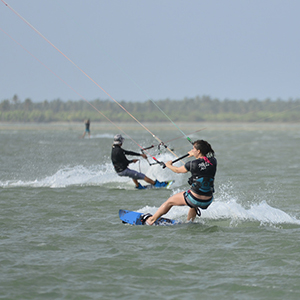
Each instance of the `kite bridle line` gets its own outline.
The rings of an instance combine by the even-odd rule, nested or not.
[[[49,71],[60,80],[84,100],[94,109],[100,114],[108,121],[112,124],[121,132],[125,135],[131,140],[139,147],[142,149],[140,150],[146,150],[140,145],[129,135],[121,128],[105,115],[78,92],[71,86],[59,76],[52,70],[35,56],[28,50],[22,45],[18,42],[0,27],[0,30],[4,33],[16,43],[24,50],[41,64]],[[151,156],[148,152],[146,152],[147,154],[160,164],[163,165],[163,162],[158,161],[155,157]]]
[[[70,62],[80,71],[89,79],[99,88],[117,104],[128,114],[141,126],[152,135],[152,137],[156,139],[159,143],[163,142],[145,126],[138,120],[124,107],[117,101],[103,88],[94,80],[74,62],[66,55],[51,42],[42,34],[32,25],[23,17],[9,5],[3,0],[0,1],[7,7],[15,14],[32,29],[49,44],[62,55]],[[167,148],[169,152],[171,152],[174,156],[178,157],[171,149]],[[154,157],[152,157],[153,159],[159,163],[161,163]],[[135,142],[141,148],[142,148],[139,144]]]
[[[141,126],[147,131],[159,142],[158,147],[162,146],[178,158],[176,161],[180,160],[176,154],[160,139],[154,134],[145,126],[137,119],[123,106],[117,101],[93,79],[58,48],[51,42],[22,16],[3,0],[0,1],[7,7],[15,14],[32,29],[49,44],[62,55],[70,62],[99,88],[107,95],[117,104],[128,114]],[[113,122],[81,95],[68,84],[63,80],[44,64],[40,61],[21,45],[18,43],[25,50],[36,59],[50,71],[68,86],[90,105],[99,113],[103,116],[117,128],[127,136],[137,145],[142,149],[142,153],[144,153],[145,147],[144,149],[126,133]],[[187,139],[192,145],[193,143],[189,137],[175,124],[163,110],[161,110],[159,106],[151,99],[150,99],[153,104],[170,120]],[[152,156],[147,152],[148,155],[152,157],[153,160],[162,165],[165,163],[159,161],[153,156]],[[122,70],[138,87],[144,94],[144,91]],[[150,166],[151,165],[149,161],[147,160]],[[178,138],[172,139],[174,140]]]

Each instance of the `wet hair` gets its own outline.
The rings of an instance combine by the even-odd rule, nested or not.
[[[208,157],[214,157],[215,153],[211,146],[207,141],[202,140],[198,140],[193,143],[194,147],[198,150],[200,150],[201,154]]]

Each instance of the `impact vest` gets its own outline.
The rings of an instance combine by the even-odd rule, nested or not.
[[[187,162],[185,165],[186,170],[191,172],[192,176],[189,178],[188,182],[191,186],[191,190],[196,194],[200,195],[211,196],[214,191],[214,177],[216,172],[217,162],[213,156],[210,160],[202,158]]]

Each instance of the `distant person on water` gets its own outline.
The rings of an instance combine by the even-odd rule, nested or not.
[[[90,119],[86,119],[84,123],[85,123],[85,130],[81,138],[84,138],[87,132],[90,139]]]
[[[112,162],[115,170],[119,176],[124,176],[132,178],[133,182],[134,182],[137,189],[142,189],[146,188],[137,181],[139,180],[143,180],[152,185],[158,188],[167,186],[167,182],[160,182],[157,180],[155,181],[151,179],[144,174],[134,170],[129,169],[128,166],[131,163],[136,163],[139,159],[128,160],[125,155],[141,156],[145,159],[147,159],[146,154],[142,154],[131,151],[123,150],[122,146],[124,139],[120,134],[114,135],[114,140],[112,148],[111,157]]]
[[[197,159],[188,162],[184,165],[180,167],[176,167],[172,165],[172,161],[168,161],[165,165],[171,170],[176,173],[183,173],[192,172],[188,182],[191,186],[187,191],[178,193],[172,196],[160,206],[156,213],[152,216],[148,214],[144,215],[144,221],[147,225],[151,225],[158,219],[165,214],[174,206],[189,206],[190,208],[188,214],[187,221],[193,221],[197,215],[200,217],[201,213],[200,209],[207,209],[213,200],[214,186],[214,179],[217,167],[217,161],[214,155],[214,151],[209,143],[203,140],[198,140],[193,143],[193,149],[188,152],[190,158],[193,156]]]

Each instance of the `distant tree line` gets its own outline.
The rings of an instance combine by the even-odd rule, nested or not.
[[[142,122],[163,122],[168,120],[165,114],[174,122],[199,122],[203,121],[226,122],[300,122],[300,99],[278,100],[272,101],[271,99],[261,100],[254,99],[248,100],[225,100],[213,99],[208,96],[197,97],[193,98],[185,98],[182,100],[172,100],[168,99],[155,101],[156,106],[151,100],[144,102],[132,102],[122,101],[119,103],[137,119]],[[19,100],[18,96],[14,95],[12,99],[5,99],[0,104],[0,122],[7,122],[81,122],[88,117],[94,122],[106,122],[107,120],[103,115],[113,122],[130,122],[134,119],[128,115],[118,104],[110,100],[102,100],[98,99],[88,102],[83,100],[75,101],[63,101],[59,99],[34,103],[29,97],[23,102]]]

